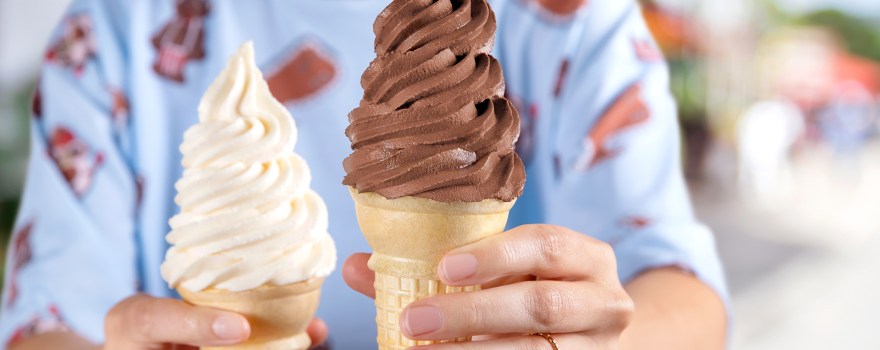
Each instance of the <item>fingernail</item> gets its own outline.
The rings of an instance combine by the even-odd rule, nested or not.
[[[232,340],[243,339],[247,336],[248,326],[246,322],[240,317],[232,315],[220,315],[215,318],[213,322],[212,328],[215,335],[222,339]]]
[[[406,309],[402,318],[402,329],[407,337],[414,337],[430,333],[439,330],[442,324],[442,314],[439,309],[433,306],[418,306]]]
[[[451,282],[459,281],[471,277],[476,273],[478,262],[476,257],[471,254],[458,254],[445,257],[441,262],[440,271],[446,281]]]

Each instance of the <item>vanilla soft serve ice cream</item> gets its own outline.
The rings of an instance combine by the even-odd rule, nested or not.
[[[327,276],[335,267],[336,253],[334,244],[329,234],[327,209],[321,197],[309,188],[311,178],[308,166],[301,157],[293,153],[297,132],[293,119],[285,107],[273,97],[265,80],[255,63],[252,43],[245,43],[230,60],[228,65],[208,89],[199,106],[199,123],[187,130],[180,148],[183,158],[184,174],[176,185],[178,194],[175,200],[182,210],[169,221],[172,229],[166,240],[172,245],[161,268],[162,275],[172,288],[182,288],[195,292],[207,289],[215,289],[236,292],[252,289],[265,285],[281,286]]]

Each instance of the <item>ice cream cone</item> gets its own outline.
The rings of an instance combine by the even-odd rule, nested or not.
[[[439,294],[479,290],[480,286],[451,287],[442,283],[437,274],[437,268],[441,258],[448,252],[454,249],[502,232],[506,224],[508,213],[514,203],[491,199],[473,203],[463,202],[446,203],[417,197],[406,197],[390,200],[374,193],[359,193],[356,189],[350,188],[351,194],[355,202],[358,220],[362,231],[374,252],[367,266],[377,274],[375,279],[378,336],[377,340],[380,350],[402,350],[412,346],[471,340],[467,337],[442,341],[412,341],[402,334],[399,325],[400,314],[407,305],[417,300]]]
[[[192,292],[182,288],[177,289],[185,301],[198,306],[210,307],[239,313],[247,318],[251,327],[251,336],[245,343],[222,347],[202,347],[201,350],[305,350],[310,347],[311,342],[306,330],[316,311],[318,306],[323,278],[316,278],[308,281],[282,286],[265,285],[255,289],[239,292],[232,292],[214,289],[209,289],[198,292]]]

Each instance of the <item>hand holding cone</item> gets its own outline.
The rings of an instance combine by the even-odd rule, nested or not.
[[[355,151],[343,162],[347,175],[342,183],[350,187],[361,229],[374,251],[368,265],[376,274],[376,301],[379,350],[395,350],[417,345],[470,340],[465,338],[436,342],[415,342],[404,337],[399,328],[400,313],[410,302],[438,294],[478,290],[480,286],[450,287],[441,283],[436,270],[442,256],[449,251],[504,231],[509,211],[522,192],[525,180],[523,164],[513,149],[519,134],[519,116],[511,103],[504,98],[504,80],[499,63],[490,55],[496,27],[495,17],[485,0],[395,0],[380,14],[375,23],[377,57],[362,76],[364,99],[349,117],[351,124],[346,132]]]

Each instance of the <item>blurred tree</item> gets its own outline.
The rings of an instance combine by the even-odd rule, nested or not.
[[[672,59],[668,61],[670,72],[670,88],[678,104],[679,116],[682,120],[697,120],[705,118],[706,108],[706,92],[707,85],[705,73],[705,68],[697,58],[680,58],[678,59]]]
[[[842,44],[850,53],[877,61],[880,61],[880,28],[871,25],[865,20],[847,14],[837,10],[826,9],[810,13],[795,19],[795,23],[798,24],[828,28],[842,40]]]
[[[707,83],[706,68],[704,63],[705,57],[701,49],[698,25],[693,17],[685,11],[669,9],[653,0],[640,0],[645,21],[667,60],[670,72],[670,89],[677,103],[679,120],[682,132],[684,169],[688,179],[697,179],[701,177],[706,151],[711,141],[711,135],[708,124],[706,87]]]

